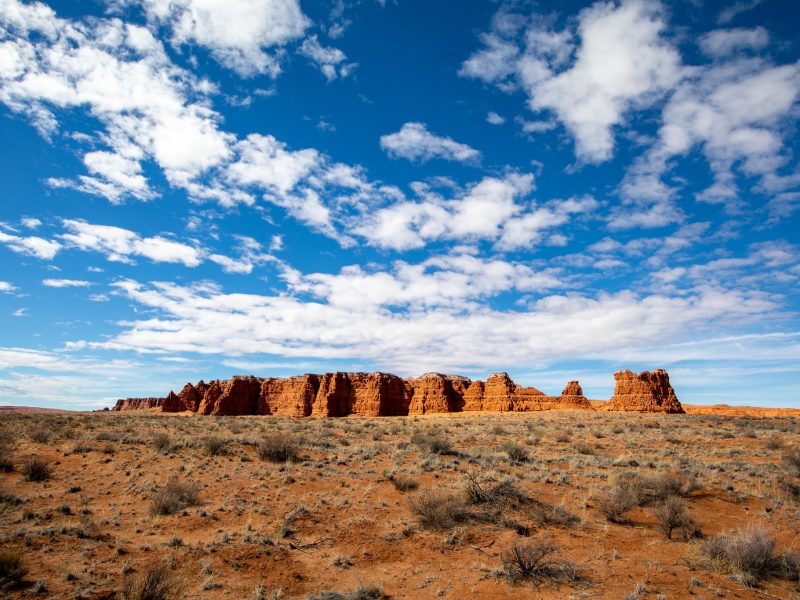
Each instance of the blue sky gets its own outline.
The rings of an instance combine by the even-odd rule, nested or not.
[[[96,409],[124,396],[160,395],[189,381],[247,373],[268,376],[337,370],[388,370],[405,376],[440,370],[479,378],[504,369],[518,381],[557,394],[568,379],[579,378],[589,398],[610,397],[613,370],[667,368],[682,402],[800,406],[800,323],[798,316],[800,173],[797,160],[800,74],[796,3],[787,0],[564,2],[470,2],[238,0],[110,0],[41,3],[0,0],[0,324],[0,403]]]

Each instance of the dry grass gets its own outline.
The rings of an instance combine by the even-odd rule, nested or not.
[[[18,586],[26,574],[27,570],[22,561],[22,554],[19,550],[3,549],[0,552],[0,590],[2,590]]]
[[[258,446],[258,454],[261,459],[272,462],[281,462],[294,461],[299,459],[299,444],[295,437],[283,432],[275,432],[267,435],[263,438]]]
[[[126,578],[122,592],[122,600],[170,600],[182,597],[181,591],[173,572],[164,563],[148,569],[141,575],[137,577],[130,576]]]
[[[47,461],[37,458],[32,458],[25,462],[21,470],[22,474],[27,481],[34,482],[41,482],[49,480],[52,476],[52,470]]]
[[[531,582],[538,586],[544,583],[556,584],[567,582],[574,582],[578,577],[578,569],[574,563],[564,560],[556,560],[555,556],[558,552],[558,547],[553,541],[547,538],[540,538],[535,540],[515,542],[511,547],[502,553],[501,557],[505,573],[514,582],[527,581]]]
[[[156,515],[170,515],[181,511],[190,506],[196,505],[200,503],[199,494],[199,486],[194,483],[184,483],[180,482],[175,479],[171,479],[163,488],[155,493],[151,501],[151,514]]]

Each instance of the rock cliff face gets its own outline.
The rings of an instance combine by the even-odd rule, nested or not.
[[[615,386],[614,394],[608,403],[601,408],[601,410],[616,411],[657,412],[668,413],[684,413],[683,408],[677,398],[670,384],[669,377],[666,371],[662,369],[656,369],[652,372],[645,371],[637,374],[629,370],[614,372]]]
[[[322,417],[415,415],[466,411],[523,412],[562,409],[593,410],[577,381],[569,381],[560,396],[549,396],[536,388],[519,386],[505,373],[491,374],[484,383],[460,376],[428,373],[416,378],[404,379],[389,373],[361,373],[338,372],[321,375],[309,374],[284,378],[259,378],[252,376],[235,376],[228,380],[201,381],[196,384],[187,383],[178,394],[170,392],[166,398],[150,398],[119,400],[113,410],[133,410],[143,408],[160,408],[164,412],[190,412],[205,415],[273,415],[297,417],[318,416]],[[666,371],[658,369],[637,375],[630,371],[615,372],[616,388],[613,397],[601,410],[628,410],[646,412],[682,413],[683,409],[675,396]]]
[[[135,398],[119,399],[111,410],[118,411],[139,410],[157,408],[161,408],[165,402],[165,398],[160,398],[153,397],[149,398]]]

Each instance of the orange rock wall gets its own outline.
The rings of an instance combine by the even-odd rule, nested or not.
[[[459,376],[429,373],[416,378],[403,379],[390,373],[360,373],[336,372],[322,375],[309,374],[284,378],[259,378],[252,376],[236,376],[228,380],[214,380],[209,383],[186,384],[179,394],[172,392],[164,399],[142,399],[142,408],[151,407],[144,400],[157,400],[164,412],[193,412],[205,415],[275,415],[297,417],[315,416],[334,417],[352,415],[367,416],[415,415],[464,411],[525,412],[558,409],[594,410],[577,381],[569,381],[560,396],[548,396],[536,388],[517,386],[506,373],[491,374],[484,383]],[[614,397],[603,406],[602,410],[632,410],[644,412],[684,412],[671,387],[665,370],[658,369],[637,375],[628,370],[615,373],[616,385]],[[134,400],[118,401],[116,410],[132,410],[139,406]]]
[[[656,412],[669,413],[684,413],[683,408],[678,400],[670,383],[668,373],[662,369],[656,369],[652,372],[645,371],[637,374],[629,370],[614,372],[615,384],[614,394],[607,404],[603,406],[600,410],[615,411]]]
[[[111,410],[116,411],[124,411],[149,409],[162,407],[166,399],[153,397],[151,398],[133,398],[119,399]]]

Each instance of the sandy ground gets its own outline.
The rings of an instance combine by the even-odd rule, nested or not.
[[[1,455],[13,463],[14,472],[0,473],[0,547],[19,550],[28,572],[19,586],[6,592],[20,598],[119,598],[126,579],[135,579],[162,563],[182,586],[175,598],[312,598],[329,589],[345,593],[372,584],[392,598],[800,598],[797,582],[767,573],[750,589],[703,553],[704,538],[751,523],[762,524],[776,541],[775,553],[800,548],[800,498],[785,487],[787,481],[800,485],[800,476],[781,461],[800,441],[800,417],[705,414],[676,416],[555,411],[525,414],[455,414],[438,416],[291,420],[268,417],[206,417],[127,413],[3,414],[0,418]],[[609,521],[598,508],[612,485],[628,472],[652,481],[670,475],[686,483],[683,501],[695,524],[688,539],[678,532],[668,541],[657,526],[655,497],[626,512],[619,523]],[[557,551],[549,558],[575,568],[573,579],[513,580],[505,556],[516,543],[536,544],[547,539]],[[450,496],[461,506],[455,522],[437,528],[426,523],[411,507],[431,492]],[[172,478],[182,485],[197,485],[198,502],[167,515],[153,514],[153,501]],[[505,480],[525,497],[497,503],[469,504],[464,489],[469,474],[487,491]],[[299,451],[296,461],[274,462],[260,458],[259,444],[281,432]],[[30,483],[22,474],[31,457],[44,459],[53,470],[50,480]],[[395,489],[405,479],[413,489]],[[216,442],[223,453],[211,454]]]

